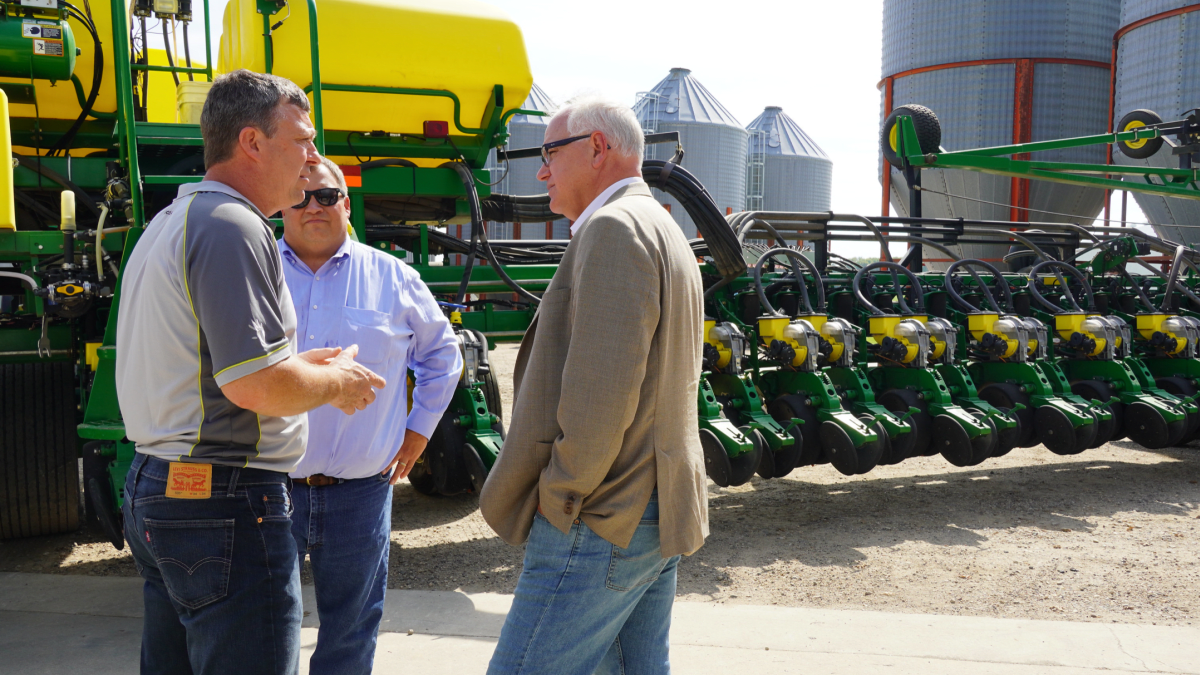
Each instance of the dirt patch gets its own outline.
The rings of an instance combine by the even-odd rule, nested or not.
[[[690,600],[1025,618],[1184,625],[1200,620],[1200,447],[1151,452],[1124,441],[1070,457],[1059,457],[1041,448],[1019,450],[975,468],[957,469],[937,457],[911,460],[857,477],[843,477],[827,466],[798,470],[786,478],[724,489],[710,485],[711,535],[702,550],[680,563],[679,597]],[[511,592],[521,567],[521,549],[500,542],[479,516],[475,497],[429,498],[402,482],[395,491],[389,585],[394,588]],[[14,571],[131,576],[137,574],[126,552],[116,552],[95,529],[72,534],[0,543],[0,571]],[[501,346],[491,358],[500,375],[506,420],[511,413],[511,370],[517,347]]]

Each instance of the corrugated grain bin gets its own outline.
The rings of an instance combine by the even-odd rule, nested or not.
[[[1200,4],[1192,0],[1127,0],[1122,3],[1121,27],[1118,33],[1114,103],[1114,123],[1127,113],[1140,109],[1151,110],[1166,120],[1180,119],[1184,113],[1200,107]],[[1134,193],[1134,198],[1162,237],[1195,246],[1200,240],[1200,202]],[[1120,164],[1179,168],[1179,157],[1171,155],[1170,147],[1165,145],[1154,156],[1144,160],[1131,159],[1117,151],[1113,152],[1114,162]]]
[[[659,132],[678,131],[686,154],[682,164],[705,186],[723,212],[729,209],[736,212],[744,209],[746,192],[746,158],[748,133],[730,112],[685,68],[672,68],[668,76],[643,95],[633,108],[645,130]],[[661,203],[669,206],[672,215],[689,238],[697,237],[695,225],[679,202],[662,192],[653,190]],[[675,147],[669,143],[647,146],[647,159],[670,159]]]
[[[546,184],[536,178],[541,165],[540,157],[513,160],[507,163],[496,162],[494,150],[486,166],[492,171],[493,179],[500,182],[491,189],[493,193],[523,196],[546,194]],[[514,115],[509,122],[510,137],[507,148],[512,150],[539,146],[543,144],[550,116]],[[493,223],[488,233],[494,238],[547,239],[556,238],[556,231],[564,233],[561,237],[565,239],[568,223],[564,218],[552,223],[520,223],[519,233],[516,224]],[[549,96],[535,83],[521,109],[553,113],[557,106]],[[465,226],[464,231],[469,233],[469,226]]]
[[[826,211],[830,209],[832,182],[832,162],[820,147],[779,106],[768,106],[747,128],[751,135],[748,153],[747,192],[747,210],[786,211]],[[760,197],[762,203],[753,203]]]
[[[937,113],[942,125],[942,146],[948,151],[1104,133],[1108,123],[1108,88],[1112,37],[1118,26],[1120,0],[1074,0],[1070,2],[1038,0],[885,0],[883,20],[883,61],[880,124],[894,108],[907,104],[922,104]],[[962,198],[952,198],[925,192],[922,202],[924,216],[980,219],[1091,222],[1103,207],[1103,190],[960,171],[923,170],[923,187]],[[908,187],[901,172],[891,167],[885,176],[881,156],[878,165],[885,188],[885,197],[899,214],[908,215]],[[1035,160],[1104,163],[1106,151],[1101,146],[1037,153]],[[962,255],[999,260],[1008,245],[964,245]],[[946,262],[932,256],[926,258],[936,269]],[[1073,214],[1074,218],[1050,212]]]

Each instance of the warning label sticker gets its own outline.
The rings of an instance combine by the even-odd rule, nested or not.
[[[25,21],[22,26],[22,36],[28,38],[62,39],[62,29],[60,25],[56,23]]]
[[[63,56],[65,51],[62,40],[35,39],[33,42],[33,51],[34,55],[47,56]]]

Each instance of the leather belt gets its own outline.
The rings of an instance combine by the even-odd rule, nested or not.
[[[343,479],[328,476],[321,474],[314,474],[308,477],[292,479],[294,484],[300,484],[315,487],[322,487],[342,483]]]

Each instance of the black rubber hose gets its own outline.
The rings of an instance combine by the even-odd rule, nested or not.
[[[965,267],[979,286],[989,304],[995,312],[1000,314],[1001,310],[990,289],[974,269],[977,266],[983,267],[993,273],[995,279],[1004,284],[1006,299],[1006,307],[1012,308],[1011,290],[997,269],[984,261],[975,259],[964,259],[952,263],[946,270],[944,274],[945,281],[944,286],[946,292],[953,302],[966,312],[982,310],[968,302],[953,288],[952,281],[953,273],[961,267]]]
[[[1080,306],[1068,286],[1067,282],[1058,270],[1063,269],[1080,281],[1087,296],[1088,310],[1094,311],[1095,306],[1093,291],[1084,274],[1075,267],[1065,262],[1054,260],[1047,260],[1034,265],[1027,274],[1029,281],[1028,287],[1031,296],[1052,313],[1058,313],[1064,309],[1046,300],[1036,288],[1037,273],[1044,268],[1053,268],[1057,279],[1061,285],[1063,292],[1075,311],[1080,312],[1084,311]]]
[[[768,250],[759,258],[754,267],[754,277],[757,291],[761,304],[771,314],[778,314],[767,298],[761,279],[762,268],[767,260],[777,255],[783,255],[791,259],[797,284],[801,294],[801,299],[808,314],[826,313],[826,300],[823,280],[813,262],[794,249],[783,247]],[[797,263],[803,264],[814,277],[818,299],[818,308],[814,311],[807,294],[807,285],[800,270],[795,267]]]
[[[912,313],[904,299],[904,294],[895,273],[899,272],[905,274],[912,284],[916,293],[918,313],[924,314],[925,308],[924,304],[923,289],[917,276],[910,270],[897,263],[880,261],[873,263],[859,270],[855,275],[852,282],[853,291],[858,299],[873,315],[880,316],[886,313],[874,305],[861,290],[861,279],[867,274],[877,269],[886,269],[892,272],[894,288],[898,302],[905,313]]]
[[[93,38],[94,50],[94,63],[91,89],[81,112],[72,125],[46,153],[50,155],[69,150],[79,130],[93,109],[101,88],[104,66],[102,44],[94,24],[90,18],[86,16],[69,3],[64,3],[68,10],[68,14],[74,17],[86,28]]]
[[[710,256],[719,273],[726,277],[735,278],[745,273],[746,263],[742,256],[740,242],[711,196],[695,176],[680,166],[659,160],[644,160],[642,167],[643,179],[652,186],[658,187],[682,204],[707,244]],[[497,222],[547,222],[564,217],[549,210],[549,195],[522,197],[506,195],[492,195],[483,200],[483,211],[485,219]],[[659,185],[663,173],[668,171],[667,179]]]
[[[363,170],[386,166],[399,166],[411,168],[418,167],[415,163],[409,160],[400,158],[382,158],[380,159],[370,160],[366,162],[362,162],[359,166]]]
[[[508,287],[518,294],[535,304],[540,303],[540,298],[523,288],[512,279],[497,260],[488,240],[481,212],[480,201],[476,187],[474,175],[466,165],[460,162],[452,162],[441,165],[455,170],[463,183],[469,205],[472,223],[472,240],[478,234],[479,242],[483,245],[484,254],[493,268]],[[464,282],[469,284],[470,266],[464,273]],[[460,292],[465,300],[464,288],[460,285]]]
[[[83,206],[98,218],[100,214],[100,210],[95,204],[90,196],[79,187],[56,172],[43,165],[39,162],[22,155],[14,155],[21,166],[40,174],[65,189],[70,190],[76,194],[78,203],[82,201]]]
[[[185,20],[184,25],[183,37],[182,40],[185,58],[185,64],[189,71],[192,67],[192,61],[190,55],[190,51],[187,27],[187,23]],[[193,73],[189,72],[187,74],[189,82],[194,81]]]
[[[165,19],[161,21],[163,40],[164,38],[164,48],[169,67],[174,68],[175,66],[170,45],[170,41],[168,27],[168,23]],[[177,72],[172,71],[172,77],[177,88],[180,82]]]

